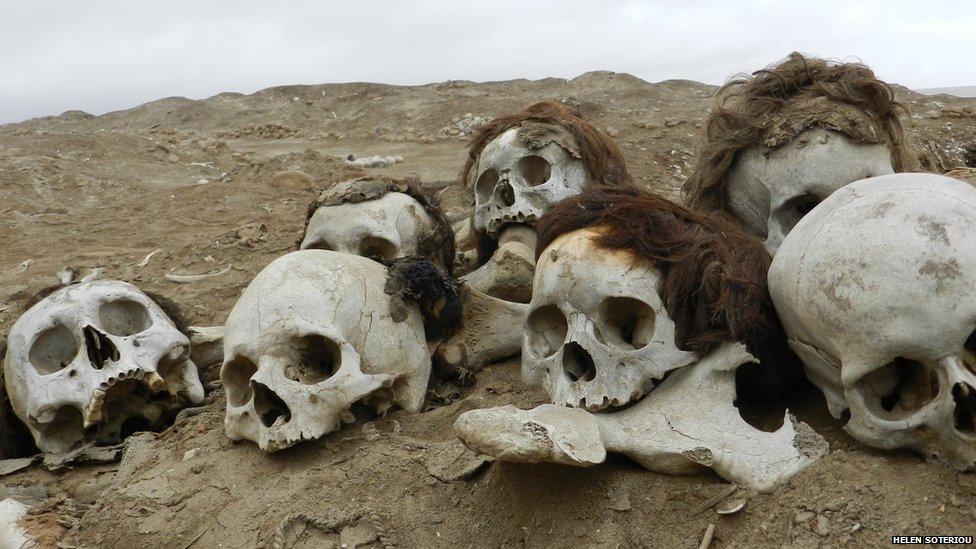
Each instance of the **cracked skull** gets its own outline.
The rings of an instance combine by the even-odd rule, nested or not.
[[[838,189],[853,181],[893,173],[891,152],[886,144],[858,144],[842,134],[818,128],[806,131],[784,146],[773,150],[761,145],[754,146],[741,152],[728,175],[728,192],[729,208],[739,220],[746,231],[765,241],[766,250],[774,256],[785,237],[803,216]]]
[[[475,194],[474,228],[495,240],[506,225],[517,224],[532,225],[553,204],[563,199],[580,193],[587,178],[587,169],[577,153],[571,152],[553,140],[547,142],[539,148],[532,147],[520,135],[526,126],[508,129],[485,146],[478,158]],[[558,135],[567,132],[551,128],[551,133]]]
[[[420,410],[431,368],[421,313],[412,301],[405,309],[393,307],[390,296],[383,293],[388,271],[381,264],[359,256],[325,250],[305,250],[287,254],[271,263],[253,279],[234,307],[227,319],[221,377],[227,397],[226,433],[233,440],[251,440],[267,451],[275,451],[305,440],[316,439],[355,419],[350,409],[356,402],[368,405],[382,413],[395,405],[410,411]]]
[[[976,189],[959,181],[933,174],[892,174],[856,182],[836,192],[797,224],[780,249],[769,272],[769,284],[774,303],[790,338],[790,345],[801,358],[810,379],[824,391],[831,413],[839,418],[849,412],[845,430],[861,442],[881,448],[909,448],[963,470],[976,467],[976,298]]]
[[[134,430],[158,427],[173,412],[188,404],[202,402],[203,394],[196,367],[189,358],[189,340],[157,304],[131,284],[118,281],[94,281],[65,287],[44,298],[20,317],[11,329],[4,366],[6,387],[15,413],[27,425],[39,449],[46,452],[64,452],[84,441],[103,443],[116,442]]]
[[[373,200],[322,206],[316,209],[309,221],[304,239],[300,245],[300,249],[318,249],[331,250],[364,256],[383,261],[389,261],[399,257],[433,255],[431,250],[423,250],[424,241],[436,231],[435,222],[419,202],[407,194],[396,192],[389,192]]]
[[[675,343],[675,326],[668,314],[659,295],[659,275],[653,268],[635,265],[631,256],[627,253],[599,248],[590,240],[598,234],[589,228],[559,236],[541,255],[537,265],[523,344],[522,377],[530,385],[542,385],[551,397],[554,404],[583,408],[593,411],[630,404],[647,393],[671,371],[697,361],[695,353],[680,350]]]

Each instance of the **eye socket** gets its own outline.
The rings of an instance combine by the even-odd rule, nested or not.
[[[915,413],[934,399],[939,394],[940,386],[936,370],[927,364],[903,357],[897,357],[891,362],[865,376],[856,385],[866,404],[874,414],[887,419],[899,419]]]
[[[397,250],[395,245],[390,241],[380,237],[370,236],[366,236],[359,242],[359,255],[381,262],[389,262],[396,258]]]
[[[814,195],[809,193],[804,194],[793,198],[783,204],[777,213],[784,236],[790,232],[797,223],[820,203],[821,199]]]
[[[334,249],[330,244],[323,239],[322,238],[314,240],[305,242],[301,245],[301,249],[305,250],[310,249],[316,249],[320,250],[333,251]]]
[[[488,169],[480,174],[475,186],[475,191],[478,197],[482,202],[488,200],[498,182],[499,178],[498,172],[493,169]]]
[[[518,170],[524,181],[533,186],[539,185],[545,183],[550,179],[551,173],[551,164],[542,157],[533,155],[521,158],[518,162]]]
[[[235,407],[243,406],[251,399],[253,392],[249,383],[251,378],[257,371],[257,367],[253,361],[243,356],[237,355],[224,365],[221,369],[220,375],[222,384],[225,389],[228,400]]]
[[[339,345],[334,341],[319,334],[311,334],[292,339],[292,347],[298,349],[299,353],[297,364],[286,366],[284,373],[290,379],[308,385],[316,384],[326,380],[333,376],[341,368],[341,351]]]
[[[546,305],[536,309],[528,315],[526,323],[527,333],[529,337],[528,345],[530,350],[538,356],[543,357],[552,356],[564,343],[568,330],[568,321],[556,305]]]
[[[124,337],[136,334],[145,331],[153,324],[148,311],[143,304],[127,299],[120,299],[102,304],[98,312],[100,329],[112,335]]]
[[[53,374],[67,367],[77,354],[79,349],[78,341],[67,327],[62,324],[58,324],[41,332],[35,340],[29,351],[28,357],[31,364],[41,375]]]
[[[656,315],[653,309],[646,303],[637,299],[629,297],[609,297],[603,301],[600,307],[600,317],[604,323],[599,330],[608,344],[630,350],[643,348],[652,340],[655,332]]]

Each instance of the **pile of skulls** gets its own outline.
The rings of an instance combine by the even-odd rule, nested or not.
[[[456,434],[468,448],[503,460],[589,466],[605,461],[608,452],[623,453],[650,470],[682,475],[710,470],[743,486],[765,491],[781,485],[827,452],[827,442],[784,408],[759,422],[742,410],[773,403],[801,379],[800,369],[824,393],[830,411],[853,437],[874,447],[909,448],[963,470],[976,466],[976,272],[976,189],[958,179],[906,172],[899,106],[868,69],[793,56],[776,66],[723,87],[722,105],[707,119],[708,137],[686,186],[684,206],[634,188],[619,147],[572,108],[546,101],[491,121],[467,115],[454,121],[465,135],[480,126],[461,176],[475,203],[467,228],[478,260],[471,272],[455,272],[456,232],[438,205],[416,182],[366,176],[326,188],[310,206],[299,248],[267,265],[243,291],[223,327],[220,380],[226,395],[225,434],[271,452],[325,436],[364,413],[420,412],[432,375],[468,380],[490,363],[520,355],[522,380],[545,391],[551,402],[526,411],[510,406],[467,411],[456,419]],[[185,331],[148,296],[125,282],[95,281],[66,286],[37,302],[11,329],[3,370],[10,403],[43,452],[64,452],[84,443],[113,443],[137,429],[160,428],[182,407],[202,402],[204,395]],[[841,98],[816,81],[854,78]]]

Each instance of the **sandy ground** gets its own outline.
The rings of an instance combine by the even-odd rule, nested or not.
[[[279,521],[293,512],[336,518],[368,507],[374,518],[345,521],[336,535],[298,526],[287,537],[297,547],[376,545],[378,532],[404,547],[697,546],[709,524],[716,525],[713,547],[886,545],[893,534],[976,534],[976,475],[955,473],[911,454],[868,450],[845,435],[814,391],[800,394],[792,408],[831,442],[829,455],[772,494],[738,493],[748,502],[741,512],[722,516],[703,504],[727,487],[719,477],[671,477],[650,473],[620,456],[592,469],[487,463],[459,447],[450,430],[456,416],[469,408],[510,403],[526,407],[544,402],[544,394],[521,385],[516,362],[486,368],[471,388],[438,387],[446,402],[418,415],[395,412],[381,418],[365,418],[324,439],[268,456],[249,443],[231,443],[222,432],[223,396],[219,388],[210,393],[207,409],[161,432],[133,437],[120,463],[78,466],[55,474],[36,466],[0,478],[0,495],[34,498],[27,527],[51,547],[270,547]],[[369,172],[417,177],[440,192],[450,215],[462,216],[471,198],[452,182],[464,161],[467,123],[476,117],[492,117],[546,98],[570,102],[617,139],[640,183],[672,197],[689,170],[695,143],[716,88],[684,80],[650,84],[628,75],[599,72],[572,79],[489,83],[451,82],[415,87],[353,84],[272,88],[249,96],[226,93],[199,102],[173,97],[97,118],[77,111],[0,127],[0,333],[4,336],[36,291],[56,282],[55,272],[70,266],[82,275],[101,267],[102,277],[126,280],[175,300],[194,325],[221,324],[244,286],[269,261],[293,248],[301,233],[306,206],[323,186],[361,172],[341,161],[348,155],[401,155],[404,162]],[[898,91],[914,113],[909,128],[916,165],[939,172],[976,167],[976,101]],[[169,283],[162,275],[221,272],[226,274],[190,284]],[[275,175],[296,169],[310,175],[311,185]],[[146,267],[138,262],[158,248]]]

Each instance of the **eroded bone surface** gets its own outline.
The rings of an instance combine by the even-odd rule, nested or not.
[[[523,344],[522,377],[529,384],[543,386],[553,403],[526,411],[508,407],[470,411],[460,416],[455,426],[459,438],[472,449],[507,461],[560,463],[582,466],[603,462],[606,452],[624,453],[651,470],[674,474],[691,473],[710,468],[726,479],[760,490],[768,490],[786,481],[826,452],[826,443],[807,426],[788,416],[782,427],[771,434],[752,427],[741,416],[734,404],[736,396],[735,372],[741,365],[755,361],[740,344],[725,344],[703,358],[676,347],[674,322],[670,319],[659,292],[660,276],[652,266],[636,263],[628,253],[601,249],[592,242],[597,233],[589,228],[561,235],[539,256]]]
[[[358,402],[375,408],[380,414],[395,405],[410,411],[418,411],[422,404],[431,368],[421,315],[415,303],[409,302],[395,313],[391,312],[391,297],[383,292],[388,270],[379,263],[359,256],[326,250],[303,250],[280,257],[259,273],[242,294],[228,317],[224,339],[224,360],[220,375],[227,397],[226,432],[232,440],[251,440],[267,451],[275,451],[305,440],[316,439],[338,428],[341,422],[355,420],[349,408]]]
[[[300,245],[300,249],[320,249],[338,251],[387,261],[397,258],[411,256],[435,257],[431,250],[423,249],[425,243],[437,229],[435,222],[419,202],[407,194],[396,192],[389,192],[378,198],[361,202],[326,205],[317,208],[309,220],[305,236]],[[437,265],[442,268],[447,267],[439,260]]]
[[[806,131],[784,146],[771,151],[762,145],[743,150],[728,174],[728,193],[730,208],[747,231],[763,240],[770,254],[775,255],[784,238],[801,218],[821,201],[846,184],[865,178],[893,173],[890,148],[883,144],[859,144],[840,133],[817,128]]]
[[[190,358],[190,341],[152,300],[131,284],[118,281],[94,281],[67,286],[46,297],[20,317],[11,329],[4,365],[6,387],[15,413],[28,428],[41,451],[53,453],[64,452],[84,441],[103,443],[117,442],[133,430],[157,427],[179,408],[203,401],[203,390],[196,367]]]
[[[584,467],[603,462],[607,452],[625,454],[650,470],[670,474],[695,474],[708,467],[727,480],[756,490],[768,491],[783,483],[827,452],[827,443],[807,426],[788,414],[782,426],[774,432],[760,431],[744,421],[733,404],[735,397],[735,371],[742,364],[753,360],[740,344],[726,344],[699,362],[674,372],[648,395],[627,409],[610,413],[593,413],[583,410],[548,404],[529,410],[519,410],[511,406],[466,412],[458,418],[454,429],[463,443],[473,450],[507,461],[531,463],[552,462]]]
[[[498,248],[487,262],[474,271],[461,278],[470,287],[490,296],[512,302],[527,303],[531,298],[535,261],[534,257],[536,237],[534,230],[524,225],[506,226],[499,238]]]
[[[519,354],[522,344],[524,319],[528,307],[524,304],[511,302],[489,296],[467,286],[462,286],[460,293],[462,308],[461,326],[455,334],[439,345],[435,352],[435,361],[443,368],[449,371],[456,371],[462,368],[472,372],[477,372],[487,365]]]
[[[587,175],[585,166],[576,150],[568,150],[553,140],[546,141],[540,148],[532,147],[522,132],[532,125],[528,123],[522,127],[509,129],[485,146],[478,158],[477,171],[474,188],[475,198],[474,229],[496,239],[504,227],[511,224],[521,224],[532,225],[552,204],[582,191]],[[552,128],[553,133],[560,133],[559,128]]]
[[[850,418],[844,428],[853,437],[869,445],[884,448],[910,448],[962,470],[976,467],[976,207],[976,189],[965,183],[938,175],[913,173],[882,176],[853,183],[834,193],[797,224],[778,251],[769,273],[769,285],[776,309],[787,331],[793,349],[802,360],[809,378],[824,392],[831,413],[839,419],[849,410]]]

